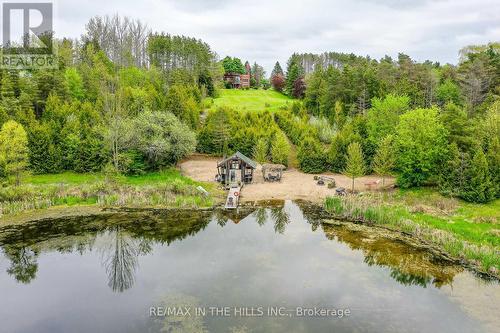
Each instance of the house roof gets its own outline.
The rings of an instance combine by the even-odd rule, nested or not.
[[[219,162],[218,161],[218,166],[220,166],[228,161],[237,158],[235,159],[240,159],[246,163],[251,167],[254,169],[256,169],[257,165],[257,163],[238,151],[239,152],[237,152],[231,156]]]

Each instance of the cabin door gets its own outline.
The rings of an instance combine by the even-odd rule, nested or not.
[[[231,169],[230,171],[229,180],[230,184],[237,184],[240,180],[241,182],[241,170],[237,169]]]

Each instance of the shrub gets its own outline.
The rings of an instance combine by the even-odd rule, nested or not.
[[[325,153],[320,143],[316,140],[310,137],[306,137],[302,143],[299,147],[297,155],[298,160],[299,164],[301,170],[307,173],[320,173],[326,171],[326,162]]]
[[[188,126],[180,122],[173,114],[166,112],[145,112],[138,116],[135,123],[135,127],[137,131],[136,143],[134,148],[146,156],[148,162],[151,167],[156,169],[163,166],[168,166],[176,163],[187,155],[193,152],[196,146],[196,139],[195,135]]]
[[[318,139],[323,143],[327,144],[331,143],[332,139],[335,135],[335,131],[333,127],[331,126],[326,118],[317,118],[313,116],[309,119],[309,124],[313,126],[316,130],[317,131]]]

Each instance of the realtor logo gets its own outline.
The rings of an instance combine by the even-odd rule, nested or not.
[[[55,56],[54,39],[53,32],[53,3],[2,3],[2,21],[1,25],[2,33],[2,51],[0,55],[0,68],[7,69],[29,69],[54,68],[58,65]]]

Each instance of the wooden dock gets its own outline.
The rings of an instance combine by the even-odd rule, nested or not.
[[[241,187],[230,187],[229,192],[226,200],[225,209],[235,209],[238,207],[240,194],[241,194]]]

